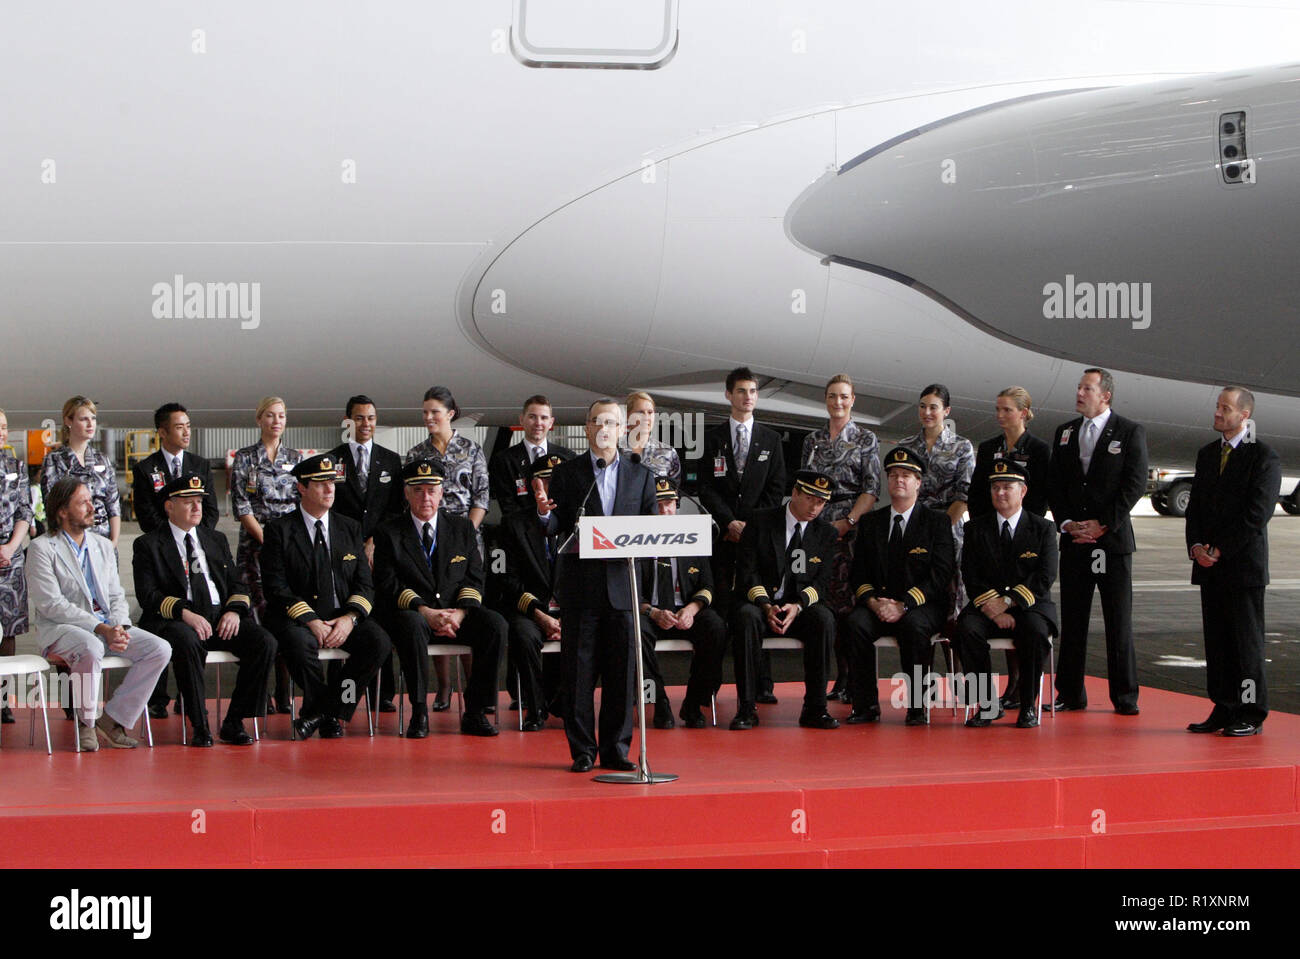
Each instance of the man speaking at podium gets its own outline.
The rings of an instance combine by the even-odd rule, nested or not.
[[[601,398],[590,406],[584,426],[590,451],[554,467],[549,490],[554,509],[542,519],[550,530],[558,531],[561,548],[556,571],[556,593],[561,609],[561,669],[566,713],[564,721],[575,773],[591,770],[597,754],[604,769],[630,771],[637,767],[627,759],[633,729],[634,661],[630,658],[634,635],[632,595],[627,562],[579,559],[576,526],[580,516],[656,515],[654,475],[627,455],[620,455],[617,444],[624,430],[622,409],[613,399]],[[598,740],[594,709],[595,674],[601,676],[601,705]]]

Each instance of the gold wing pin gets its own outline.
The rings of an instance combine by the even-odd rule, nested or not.
[[[346,553],[343,557],[342,561],[356,560],[356,554]]]
[[[909,554],[925,554],[929,552],[925,547],[913,547],[909,552]]]
[[[452,557],[449,563],[454,564],[460,562],[465,562],[467,558],[463,555],[457,555]]]
[[[1028,558],[1037,558],[1039,554],[1033,551],[1027,551],[1020,554],[1019,558],[1023,559]]]

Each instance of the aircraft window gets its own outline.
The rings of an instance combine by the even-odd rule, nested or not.
[[[678,0],[622,0],[618,3],[593,3],[582,0],[515,0],[511,37],[512,52],[521,63],[531,67],[558,67],[600,69],[656,69],[667,63],[676,51],[678,39]]]

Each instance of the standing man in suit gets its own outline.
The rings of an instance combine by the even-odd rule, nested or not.
[[[298,737],[305,740],[319,730],[322,739],[342,736],[340,721],[350,720],[363,690],[367,688],[391,650],[390,638],[371,616],[374,594],[370,564],[366,562],[359,524],[332,511],[339,465],[329,453],[304,458],[293,469],[299,495],[299,507],[266,524],[261,559],[264,590],[267,597],[267,626],[275,636],[293,679],[303,690],[303,709],[293,726]],[[317,654],[320,648],[341,648],[350,654],[328,686]]]
[[[559,456],[563,462],[574,457],[575,452],[560,444],[549,440],[548,434],[555,422],[550,402],[546,396],[538,394],[525,399],[518,421],[524,436],[523,442],[510,446],[493,456],[489,464],[489,480],[491,495],[498,503],[503,519],[520,510],[531,513],[535,504],[528,467],[531,463],[549,456]]]
[[[835,618],[827,603],[838,531],[819,517],[834,489],[834,480],[825,473],[803,469],[797,473],[789,504],[753,513],[740,540],[736,581],[737,594],[743,589],[746,600],[736,603],[731,616],[738,708],[729,729],[748,730],[759,723],[755,706],[757,685],[756,666],[764,634],[789,635],[802,641],[805,693],[799,724],[808,728],[835,729],[840,724],[826,712],[826,665],[834,644]]]
[[[135,590],[143,612],[141,624],[170,643],[179,694],[185,703],[192,730],[189,746],[212,747],[213,741],[207,719],[204,667],[208,650],[230,651],[239,658],[237,681],[218,735],[224,743],[249,746],[254,741],[243,728],[243,719],[265,715],[267,682],[275,653],[275,639],[250,617],[250,595],[233,560],[225,535],[200,525],[208,490],[199,474],[183,474],[164,486],[166,524],[134,540],[133,566]]]
[[[148,697],[172,652],[163,639],[130,623],[128,606],[118,573],[116,553],[109,539],[94,532],[95,507],[89,486],[73,475],[54,482],[45,501],[48,532],[30,544],[26,565],[27,584],[38,648],[44,657],[59,656],[72,672],[72,707],[77,710],[79,744],[83,751],[97,751],[100,740],[112,748],[134,748],[139,742],[125,733],[139,721]],[[109,654],[126,657],[133,664],[97,719],[97,696],[101,681],[102,659]]]
[[[168,483],[184,474],[195,474],[201,478],[206,491],[202,499],[202,526],[214,531],[220,516],[208,460],[188,452],[191,441],[191,424],[186,408],[178,402],[169,402],[154,411],[154,420],[161,448],[137,463],[132,469],[132,501],[134,511],[142,532],[146,534],[167,525],[164,490]],[[165,667],[147,704],[151,718],[166,718],[166,708],[170,700],[167,690],[168,671]]]
[[[378,409],[367,395],[355,395],[348,399],[345,416],[351,423],[351,438],[329,452],[335,462],[343,464],[343,480],[336,484],[334,511],[355,521],[360,525],[367,561],[374,570],[374,532],[384,520],[403,515],[405,505],[401,480],[402,459],[398,453],[374,443]],[[395,712],[392,700],[395,686],[391,654],[381,668],[379,712]]]
[[[966,525],[961,572],[971,599],[957,619],[956,639],[965,668],[976,675],[980,710],[965,723],[969,727],[985,727],[1004,715],[992,677],[989,638],[1010,636],[1020,662],[1019,691],[1014,691],[1021,708],[1016,726],[1029,729],[1040,724],[1036,704],[1043,660],[1051,635],[1059,628],[1050,589],[1056,577],[1058,557],[1057,534],[1051,522],[1023,507],[1029,474],[1013,460],[998,459],[986,479],[993,512],[983,513]]]
[[[849,655],[852,709],[848,724],[874,723],[881,718],[875,669],[874,640],[889,635],[897,639],[901,665],[909,693],[904,724],[912,726],[928,724],[924,698],[929,682],[914,683],[923,667],[928,675],[932,655],[931,639],[947,622],[950,604],[950,587],[956,563],[952,523],[946,511],[924,507],[917,502],[927,464],[921,454],[899,445],[885,457],[884,464],[890,507],[867,514],[860,524],[851,575],[855,607],[845,620],[846,639],[843,645]]]
[[[562,687],[565,703],[565,726],[575,773],[590,771],[597,756],[605,769],[629,771],[637,767],[627,759],[632,733],[632,696],[636,694],[633,655],[634,632],[631,584],[626,562],[579,559],[576,532],[579,516],[652,515],[656,512],[653,473],[619,453],[618,444],[625,428],[621,405],[609,398],[601,398],[589,407],[585,427],[589,451],[555,467],[549,488],[553,507],[546,515],[547,530],[557,532],[562,547],[557,563],[557,589],[563,614],[561,618]],[[594,707],[594,686],[599,673],[602,699],[597,737]]]
[[[1280,494],[1281,470],[1278,454],[1253,434],[1254,395],[1244,388],[1228,386],[1218,395],[1213,424],[1222,437],[1199,450],[1190,501],[1186,515],[1186,543],[1193,563],[1192,582],[1200,586],[1209,696],[1215,706],[1207,720],[1187,726],[1194,734],[1221,731],[1224,736],[1241,737],[1259,734],[1268,711],[1264,664],[1264,592],[1269,580],[1267,527]]]
[[[725,394],[731,408],[729,420],[706,430],[703,448],[704,459],[700,484],[700,499],[720,530],[713,553],[716,594],[720,611],[726,616],[733,605],[733,591],[737,567],[737,549],[746,524],[756,511],[778,507],[788,490],[781,437],[776,431],[756,423],[753,416],[758,397],[757,377],[748,367],[739,367],[729,372],[725,382]],[[761,651],[758,661],[756,702],[775,705],[769,655]]]
[[[655,728],[671,728],[675,725],[654,648],[657,640],[683,638],[691,642],[693,653],[688,682],[680,714],[687,728],[703,728],[707,725],[700,709],[710,701],[720,687],[727,635],[725,623],[712,608],[713,584],[708,556],[643,559],[639,564],[642,631],[645,675],[654,682],[656,696],[654,722]],[[676,483],[669,477],[655,479],[659,515],[676,515],[679,496]]]
[[[505,553],[505,569],[501,581],[501,598],[507,615],[508,641],[512,659],[518,665],[520,698],[525,714],[522,730],[526,732],[543,730],[560,683],[557,657],[541,655],[545,642],[561,640],[561,611],[555,593],[555,571],[558,533],[548,530],[550,507],[549,485],[554,468],[566,461],[557,452],[533,460],[524,467],[530,475],[530,486],[534,499],[534,508],[511,512],[502,522],[498,541]]]
[[[1106,640],[1109,696],[1116,714],[1130,716],[1138,715],[1138,685],[1132,631],[1132,556],[1136,546],[1129,512],[1146,491],[1147,453],[1144,427],[1111,410],[1115,384],[1109,371],[1091,367],[1083,372],[1076,391],[1076,409],[1082,415],[1056,429],[1048,473],[1048,497],[1053,517],[1060,531],[1061,650],[1056,681],[1056,710],[1079,710],[1087,708],[1084,671],[1088,631],[1094,588],[1100,592]]]
[[[406,733],[408,739],[428,736],[428,645],[438,637],[472,647],[472,662],[461,725],[462,734],[494,737],[499,731],[486,719],[485,711],[495,697],[498,670],[507,627],[501,615],[483,606],[484,572],[474,527],[466,517],[440,511],[444,475],[439,460],[424,459],[407,462],[400,472],[409,513],[386,521],[375,533],[375,579],[381,614],[398,652],[412,704],[412,717]]]

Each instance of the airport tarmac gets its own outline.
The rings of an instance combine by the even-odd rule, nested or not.
[[[1134,564],[1134,630],[1140,684],[1204,697],[1205,669],[1198,589],[1190,584],[1190,563],[1186,557],[1182,519],[1156,516],[1145,498],[1133,512],[1138,549]],[[1287,516],[1279,508],[1269,525],[1271,584],[1265,595],[1269,708],[1300,714],[1300,517]],[[1093,676],[1105,676],[1105,647],[1099,599],[1094,599],[1086,671]],[[140,531],[134,522],[126,522],[121,536],[122,576],[133,611],[137,611],[130,570],[131,544]],[[681,655],[661,656],[661,664],[668,687],[685,684],[689,659]],[[789,683],[802,677],[797,656],[779,653],[774,660],[775,680]],[[233,553],[238,537],[237,523],[223,515],[218,528],[227,534]],[[17,638],[18,653],[37,652],[31,632]],[[882,676],[897,668],[894,652],[882,653]],[[733,681],[730,655],[724,673],[726,683]],[[993,665],[1005,668],[999,655]],[[215,682],[209,675],[210,693]]]

